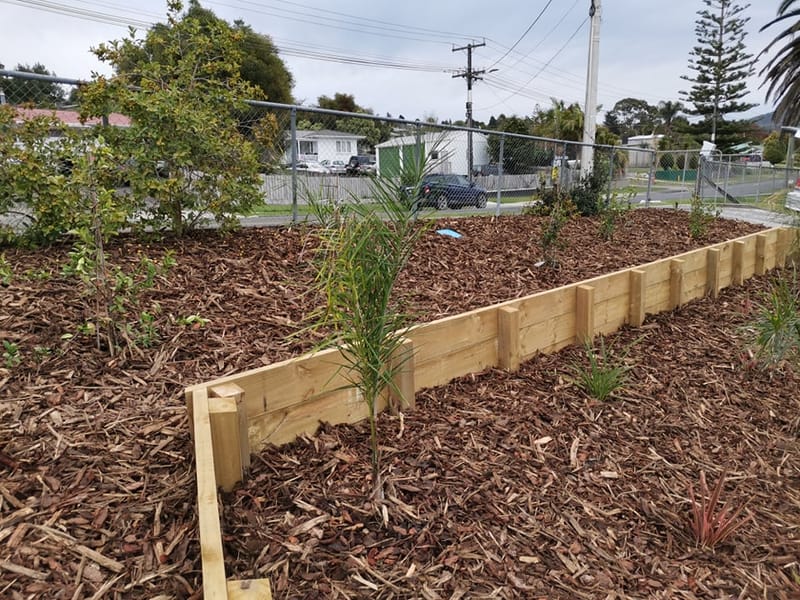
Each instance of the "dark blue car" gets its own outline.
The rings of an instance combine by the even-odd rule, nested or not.
[[[485,208],[487,204],[487,191],[461,175],[449,174],[431,174],[425,176],[422,180],[419,187],[419,193],[417,198],[418,206],[433,206],[440,210],[451,208],[460,208],[466,206],[474,206],[478,208]]]

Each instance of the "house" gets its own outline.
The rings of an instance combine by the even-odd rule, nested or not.
[[[425,133],[419,136],[409,135],[391,139],[376,146],[378,174],[392,176],[399,174],[406,161],[413,161],[418,152],[423,152],[431,166],[432,173],[450,173],[467,175],[469,170],[468,147],[468,132],[457,130]],[[488,136],[478,133],[472,133],[473,159],[473,169],[477,170],[489,164]]]
[[[61,122],[66,127],[77,130],[90,128],[102,124],[102,119],[93,117],[82,121],[79,112],[74,110],[63,110],[40,108],[16,107],[16,122],[21,123],[39,117],[49,117]],[[117,113],[111,113],[107,118],[108,125],[119,127],[129,127],[131,124],[131,119],[124,115]],[[61,136],[58,131],[54,130],[51,135],[51,139],[55,139]]]
[[[664,134],[654,134],[650,135],[630,136],[624,145],[628,150],[628,167],[649,167],[653,161],[653,152],[643,150],[657,150],[659,145],[660,140],[664,138]]]
[[[366,137],[341,131],[320,129],[320,130],[296,130],[297,150],[297,162],[315,161],[320,162],[324,160],[333,161],[338,160],[346,163],[352,155],[358,155],[358,143]],[[291,143],[288,143],[283,160],[285,164],[291,164],[292,158]],[[287,139],[291,140],[291,133],[287,132]]]

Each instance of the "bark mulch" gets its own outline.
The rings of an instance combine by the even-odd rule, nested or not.
[[[568,364],[582,359],[579,349],[533,360],[514,375],[492,370],[419,395],[418,410],[399,419],[382,416],[386,501],[371,502],[364,427],[325,427],[319,436],[255,455],[252,479],[223,500],[229,576],[270,576],[278,597],[615,597],[788,597],[797,592],[798,529],[797,378],[790,370],[765,372],[741,368],[741,324],[767,282],[763,280],[650,321],[644,329],[623,333],[619,348],[644,335],[629,351],[630,383],[617,399],[600,404],[590,401],[570,383]],[[19,349],[0,364],[0,598],[197,598],[201,596],[192,451],[182,394],[184,386],[300,354],[309,342],[285,341],[319,300],[309,293],[314,236],[301,227],[243,231],[224,238],[208,231],[184,241],[118,240],[109,250],[113,264],[132,264],[143,254],[156,259],[173,250],[177,265],[141,297],[140,309],[154,315],[154,336],[116,358],[97,350],[83,328],[93,309],[76,279],[61,274],[69,246],[36,251],[4,249],[11,280],[0,291],[0,338]],[[566,226],[559,270],[535,268],[542,222],[533,217],[448,219],[438,224],[465,234],[459,241],[429,233],[405,273],[399,290],[422,320],[433,319],[652,260],[758,230],[744,222],[716,221],[703,241],[689,238],[686,214],[668,210],[636,210],[617,229],[613,243],[599,240],[596,220],[578,219]],[[687,486],[705,469],[712,484],[723,469],[730,473],[724,496],[737,503],[749,497],[747,524],[715,552],[696,549],[686,536]],[[203,327],[186,317],[208,319]]]

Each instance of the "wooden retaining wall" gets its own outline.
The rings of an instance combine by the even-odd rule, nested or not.
[[[671,310],[706,295],[717,296],[720,290],[785,264],[789,252],[797,249],[797,230],[775,228],[690,252],[410,328],[401,351],[412,354],[395,381],[403,397],[397,399],[407,408],[414,408],[414,394],[418,389],[445,384],[457,377],[495,366],[512,370],[537,353],[550,353],[601,334],[609,334],[628,324],[639,327],[647,315]],[[249,467],[250,454],[267,444],[285,444],[302,434],[314,434],[320,423],[351,423],[367,418],[366,406],[356,389],[338,389],[347,383],[338,369],[342,359],[338,350],[326,350],[189,387],[185,392],[194,437],[204,595],[206,599],[272,598],[268,580],[226,581],[216,488],[229,490],[242,479]]]

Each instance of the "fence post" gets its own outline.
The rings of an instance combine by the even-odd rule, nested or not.
[[[607,195],[606,204],[607,208],[610,205],[612,192],[612,187],[614,175],[614,159],[616,152],[616,148],[613,146],[609,152],[609,177],[607,189]]]
[[[650,207],[651,198],[652,184],[655,174],[654,172],[657,158],[657,151],[652,151],[649,171],[648,176],[648,180],[646,198],[646,207]]]
[[[501,197],[502,199],[503,179],[504,151],[505,135],[501,133],[500,140],[498,170],[496,205],[495,216],[500,217]]]
[[[291,152],[292,206],[292,222],[297,223],[299,219],[298,213],[297,190],[297,139],[297,131],[296,127],[297,113],[296,108],[293,107],[290,112]]]
[[[702,200],[702,182],[703,172],[704,158],[702,154],[698,154],[697,171],[695,185],[695,195],[698,199]]]
[[[682,185],[685,190],[686,184],[686,173],[689,160],[689,152],[687,149],[685,152],[684,158],[684,162],[682,174]]]

